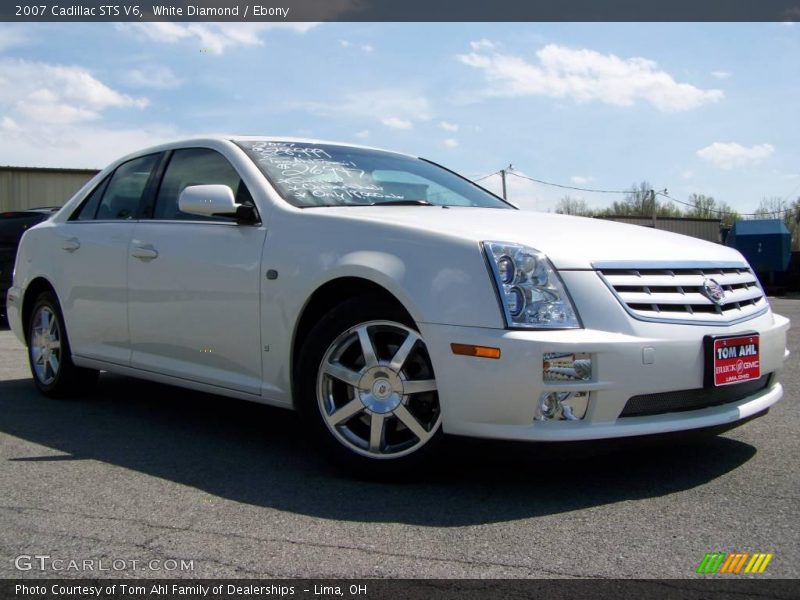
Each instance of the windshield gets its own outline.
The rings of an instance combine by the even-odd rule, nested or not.
[[[246,152],[282,196],[293,205],[300,207],[372,205],[423,205],[508,208],[513,208],[495,196],[455,174],[428,161],[380,151],[335,145],[270,141],[239,141],[238,145]]]

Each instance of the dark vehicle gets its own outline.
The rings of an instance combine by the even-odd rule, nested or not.
[[[31,227],[46,220],[60,208],[58,207],[46,207],[42,208],[34,208],[17,211],[5,212],[0,213],[0,322],[6,322],[6,294],[12,282],[12,276],[17,249],[21,238],[24,232]]]

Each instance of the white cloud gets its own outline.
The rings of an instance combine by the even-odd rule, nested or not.
[[[28,36],[20,29],[14,25],[2,24],[0,27],[0,52],[12,47],[26,44],[29,40]]]
[[[354,134],[356,138],[361,139],[365,139],[369,138],[370,134],[370,130],[362,130],[360,131],[359,131]]]
[[[722,80],[724,80],[730,78],[732,74],[730,72],[721,70],[716,70],[718,71],[713,71],[712,70],[711,75],[717,79]]]
[[[52,125],[44,123],[21,125],[11,130],[6,129],[6,118],[0,124],[0,163],[21,166],[74,168],[101,168],[118,158],[136,150],[186,136],[170,127],[154,126],[142,126],[134,129],[105,127],[96,123],[75,123],[64,125]]]
[[[470,46],[474,51],[485,50],[491,50],[496,48],[495,43],[485,38],[475,41],[470,41]]]
[[[362,127],[366,125],[365,120],[375,121],[401,128],[409,128],[414,122],[427,121],[434,117],[430,102],[425,96],[403,89],[384,89],[370,89],[349,92],[328,102],[304,102],[290,105],[292,109],[300,108],[322,116],[342,116],[360,121]]]
[[[57,65],[12,59],[0,60],[0,72],[4,74],[0,86],[0,110],[7,116],[23,121],[28,120],[38,123],[51,123],[64,124],[97,120],[103,111],[110,108],[142,108],[148,105],[147,98],[135,98],[112,89],[104,84],[82,67]]]
[[[102,82],[82,67],[58,65],[29,61],[5,59],[0,61],[0,137],[0,164],[47,167],[102,167],[120,156],[142,147],[148,146],[176,137],[174,129],[167,127],[139,126],[129,129],[104,126],[102,119],[104,112],[110,109],[137,110],[147,105],[147,99],[129,96],[113,89]]]
[[[590,176],[581,176],[577,175],[570,178],[570,179],[573,184],[577,186],[583,186],[587,185],[592,182],[594,178]]]
[[[159,89],[172,89],[180,86],[183,82],[169,67],[158,65],[148,65],[137,69],[132,69],[126,74],[125,79],[128,83],[134,86],[141,87]]]
[[[444,140],[444,145],[449,148],[453,148],[458,147],[459,143],[456,139],[450,138]]]
[[[684,170],[681,174],[681,178],[685,180],[691,179],[694,175],[694,172],[691,170]]]
[[[15,120],[7,116],[3,116],[2,120],[0,120],[0,129],[9,132],[18,131],[19,127]]]
[[[358,47],[360,50],[366,53],[370,53],[374,51],[374,47],[370,44],[360,44]],[[349,48],[354,47],[354,44],[348,40],[338,39],[339,45],[343,48]]]
[[[679,83],[668,73],[659,69],[655,61],[637,57],[624,59],[611,54],[605,55],[589,49],[576,49],[550,44],[536,51],[537,62],[530,63],[522,58],[493,51],[476,51],[456,56],[462,63],[482,71],[489,85],[483,92],[483,96],[546,96],[556,98],[570,98],[579,103],[598,101],[617,106],[630,106],[641,100],[648,102],[659,110],[668,112],[689,110],[721,100],[724,96],[721,90],[704,90],[687,83]]]
[[[381,120],[383,124],[389,127],[399,129],[409,129],[413,127],[413,123],[407,119],[403,119],[396,117],[388,117]]]
[[[452,123],[445,121],[440,121],[439,126],[443,130],[451,132],[457,132],[459,129],[459,124]]]
[[[732,142],[727,143],[715,142],[697,151],[696,155],[702,159],[710,162],[716,166],[723,169],[731,169],[735,167],[758,163],[770,157],[774,152],[775,148],[770,144],[758,144],[748,147]]]
[[[219,55],[224,53],[226,49],[240,46],[249,47],[263,45],[261,37],[266,31],[280,29],[289,30],[298,33],[304,33],[320,24],[312,22],[259,22],[237,23],[195,23],[185,24],[170,22],[148,22],[144,23],[118,24],[118,27],[123,30],[133,31],[148,40],[153,42],[173,44],[183,41],[189,41],[199,44],[200,50]]]

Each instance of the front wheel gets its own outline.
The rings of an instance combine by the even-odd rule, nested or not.
[[[75,396],[87,391],[96,383],[98,371],[78,367],[72,362],[71,353],[63,318],[58,301],[52,292],[43,292],[36,299],[28,324],[28,354],[31,371],[35,385],[45,395],[53,397]]]
[[[340,460],[364,475],[387,474],[406,470],[431,452],[441,437],[441,411],[434,372],[425,342],[402,311],[384,302],[357,299],[346,302],[333,310],[311,331],[301,357],[298,386],[300,407]]]

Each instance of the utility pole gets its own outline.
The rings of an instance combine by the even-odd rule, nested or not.
[[[510,163],[506,168],[500,170],[502,186],[502,197],[505,201],[507,198],[507,194],[506,177],[507,171],[513,170],[513,167]]]
[[[652,227],[656,230],[657,218],[657,206],[655,196],[655,191],[651,188],[648,193],[650,199],[652,203]]]

